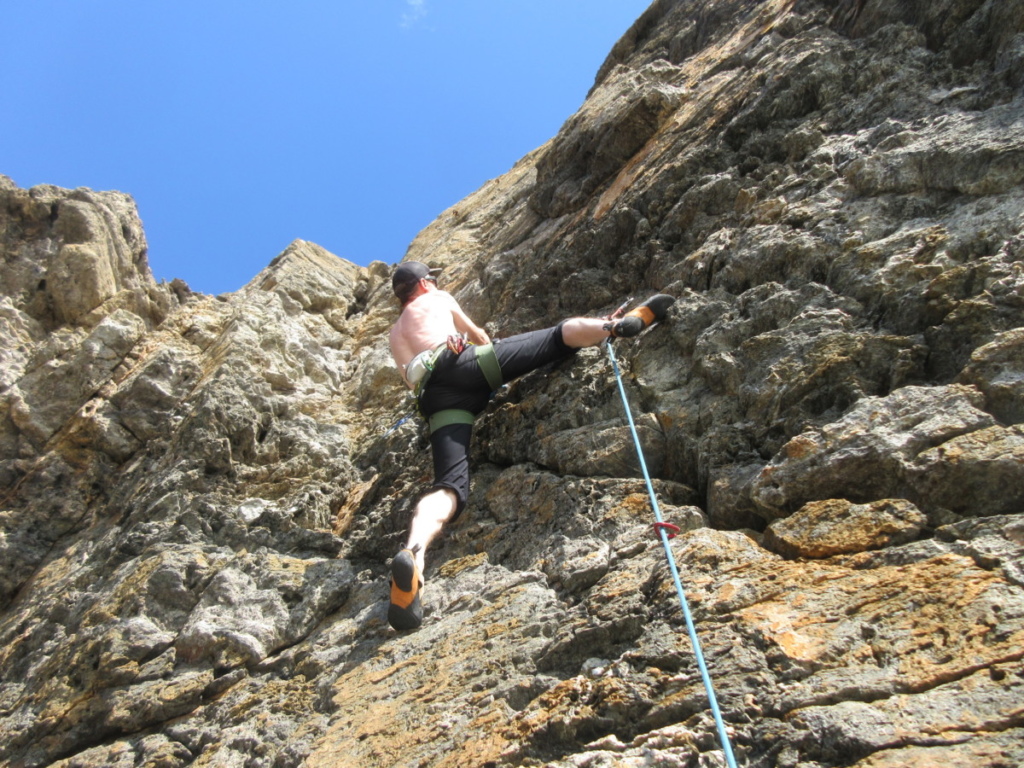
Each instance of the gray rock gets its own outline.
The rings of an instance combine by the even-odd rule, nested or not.
[[[981,516],[1014,513],[1024,510],[1024,426],[1009,427],[993,426],[953,438],[920,454],[910,472],[910,482],[917,496],[936,505],[941,503],[956,513]]]
[[[959,377],[962,382],[975,385],[986,395],[986,408],[1006,424],[1017,424],[1024,421],[1024,338],[1024,329],[1016,329],[998,335],[995,340],[974,350],[968,365]]]
[[[927,523],[927,518],[910,502],[898,499],[890,499],[859,505],[843,500],[831,500],[808,503],[791,516],[771,523],[766,530],[763,542],[767,548],[785,556],[808,557],[828,557],[839,554],[847,554],[907,543],[914,540]]]
[[[828,498],[844,498],[857,503],[902,496],[911,491],[914,464],[926,451],[962,435],[991,427],[995,420],[979,408],[982,399],[974,388],[952,385],[944,387],[909,387],[898,390],[885,398],[866,398],[858,402],[839,420],[822,428],[793,437],[754,482],[752,496],[762,514],[770,519],[784,515],[810,501]],[[910,498],[922,496],[929,499],[919,491]]]
[[[584,103],[552,140],[442,214],[411,242],[407,256],[443,268],[442,284],[496,338],[669,291],[679,299],[661,326],[614,347],[662,513],[683,531],[669,543],[739,762],[758,768],[935,765],[1007,766],[1022,762],[1017,661],[1024,627],[1020,478],[1019,330],[1024,327],[1021,0],[770,4],[726,0],[658,1],[615,44]],[[239,291],[215,298],[151,279],[135,205],[126,195],[42,186],[25,191],[0,176],[0,763],[29,766],[637,765],[721,766],[722,757],[704,688],[604,348],[503,387],[475,427],[471,501],[427,555],[424,627],[397,634],[386,625],[387,561],[405,539],[410,511],[432,472],[421,428],[398,420],[413,409],[388,354],[387,331],[396,316],[386,263],[360,268],[300,239]]]

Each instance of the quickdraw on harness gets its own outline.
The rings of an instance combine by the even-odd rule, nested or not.
[[[655,519],[654,528],[663,545],[682,609],[690,639],[715,721],[720,742],[729,768],[736,768],[736,762],[697,635],[692,617],[685,595],[669,540],[679,532],[679,528],[663,520],[644,457],[641,445],[629,405],[618,364],[609,338],[605,343],[617,382],[629,426],[635,445],[642,473],[646,483]]]
[[[438,360],[445,351],[450,351],[457,356],[467,348],[472,346],[476,361],[492,392],[500,388],[504,382],[499,362],[492,343],[481,345],[472,345],[462,336],[450,336],[446,343],[418,355],[406,366],[406,377],[414,387],[413,393],[418,406],[424,390]],[[476,418],[472,412],[462,409],[446,409],[437,412],[426,418],[431,435],[443,427],[455,424],[473,424]]]

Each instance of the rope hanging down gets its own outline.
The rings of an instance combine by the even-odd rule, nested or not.
[[[721,745],[729,768],[736,768],[736,763],[700,645],[669,541],[674,535],[673,528],[677,532],[678,528],[664,522],[646,465],[641,445],[629,405],[618,364],[610,340],[605,344],[613,367],[628,422],[635,445],[641,468],[647,487],[656,522],[654,526],[662,542],[681,605],[690,639],[715,721]]]

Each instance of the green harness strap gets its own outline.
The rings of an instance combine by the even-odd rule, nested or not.
[[[477,362],[490,387],[493,392],[500,388],[504,382],[499,363],[492,343],[487,344],[474,347]]]
[[[432,434],[443,427],[455,424],[466,424],[473,425],[475,418],[471,411],[459,409],[447,409],[436,412],[428,418],[429,431]]]
[[[504,383],[499,363],[492,344],[487,344],[474,347],[475,356],[480,369],[492,391],[497,389]],[[455,424],[464,424],[473,425],[475,418],[474,414],[468,410],[458,409],[445,409],[435,413],[428,418],[429,430],[431,434],[444,427]]]

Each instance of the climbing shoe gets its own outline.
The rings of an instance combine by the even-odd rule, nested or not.
[[[668,310],[675,301],[675,297],[665,294],[656,294],[639,306],[628,312],[621,319],[604,326],[616,338],[627,338],[636,336],[651,325],[664,319]]]
[[[390,603],[388,611],[388,621],[393,628],[400,631],[418,628],[422,624],[423,612],[419,592],[422,585],[415,563],[413,552],[405,548],[394,557],[391,567]]]

